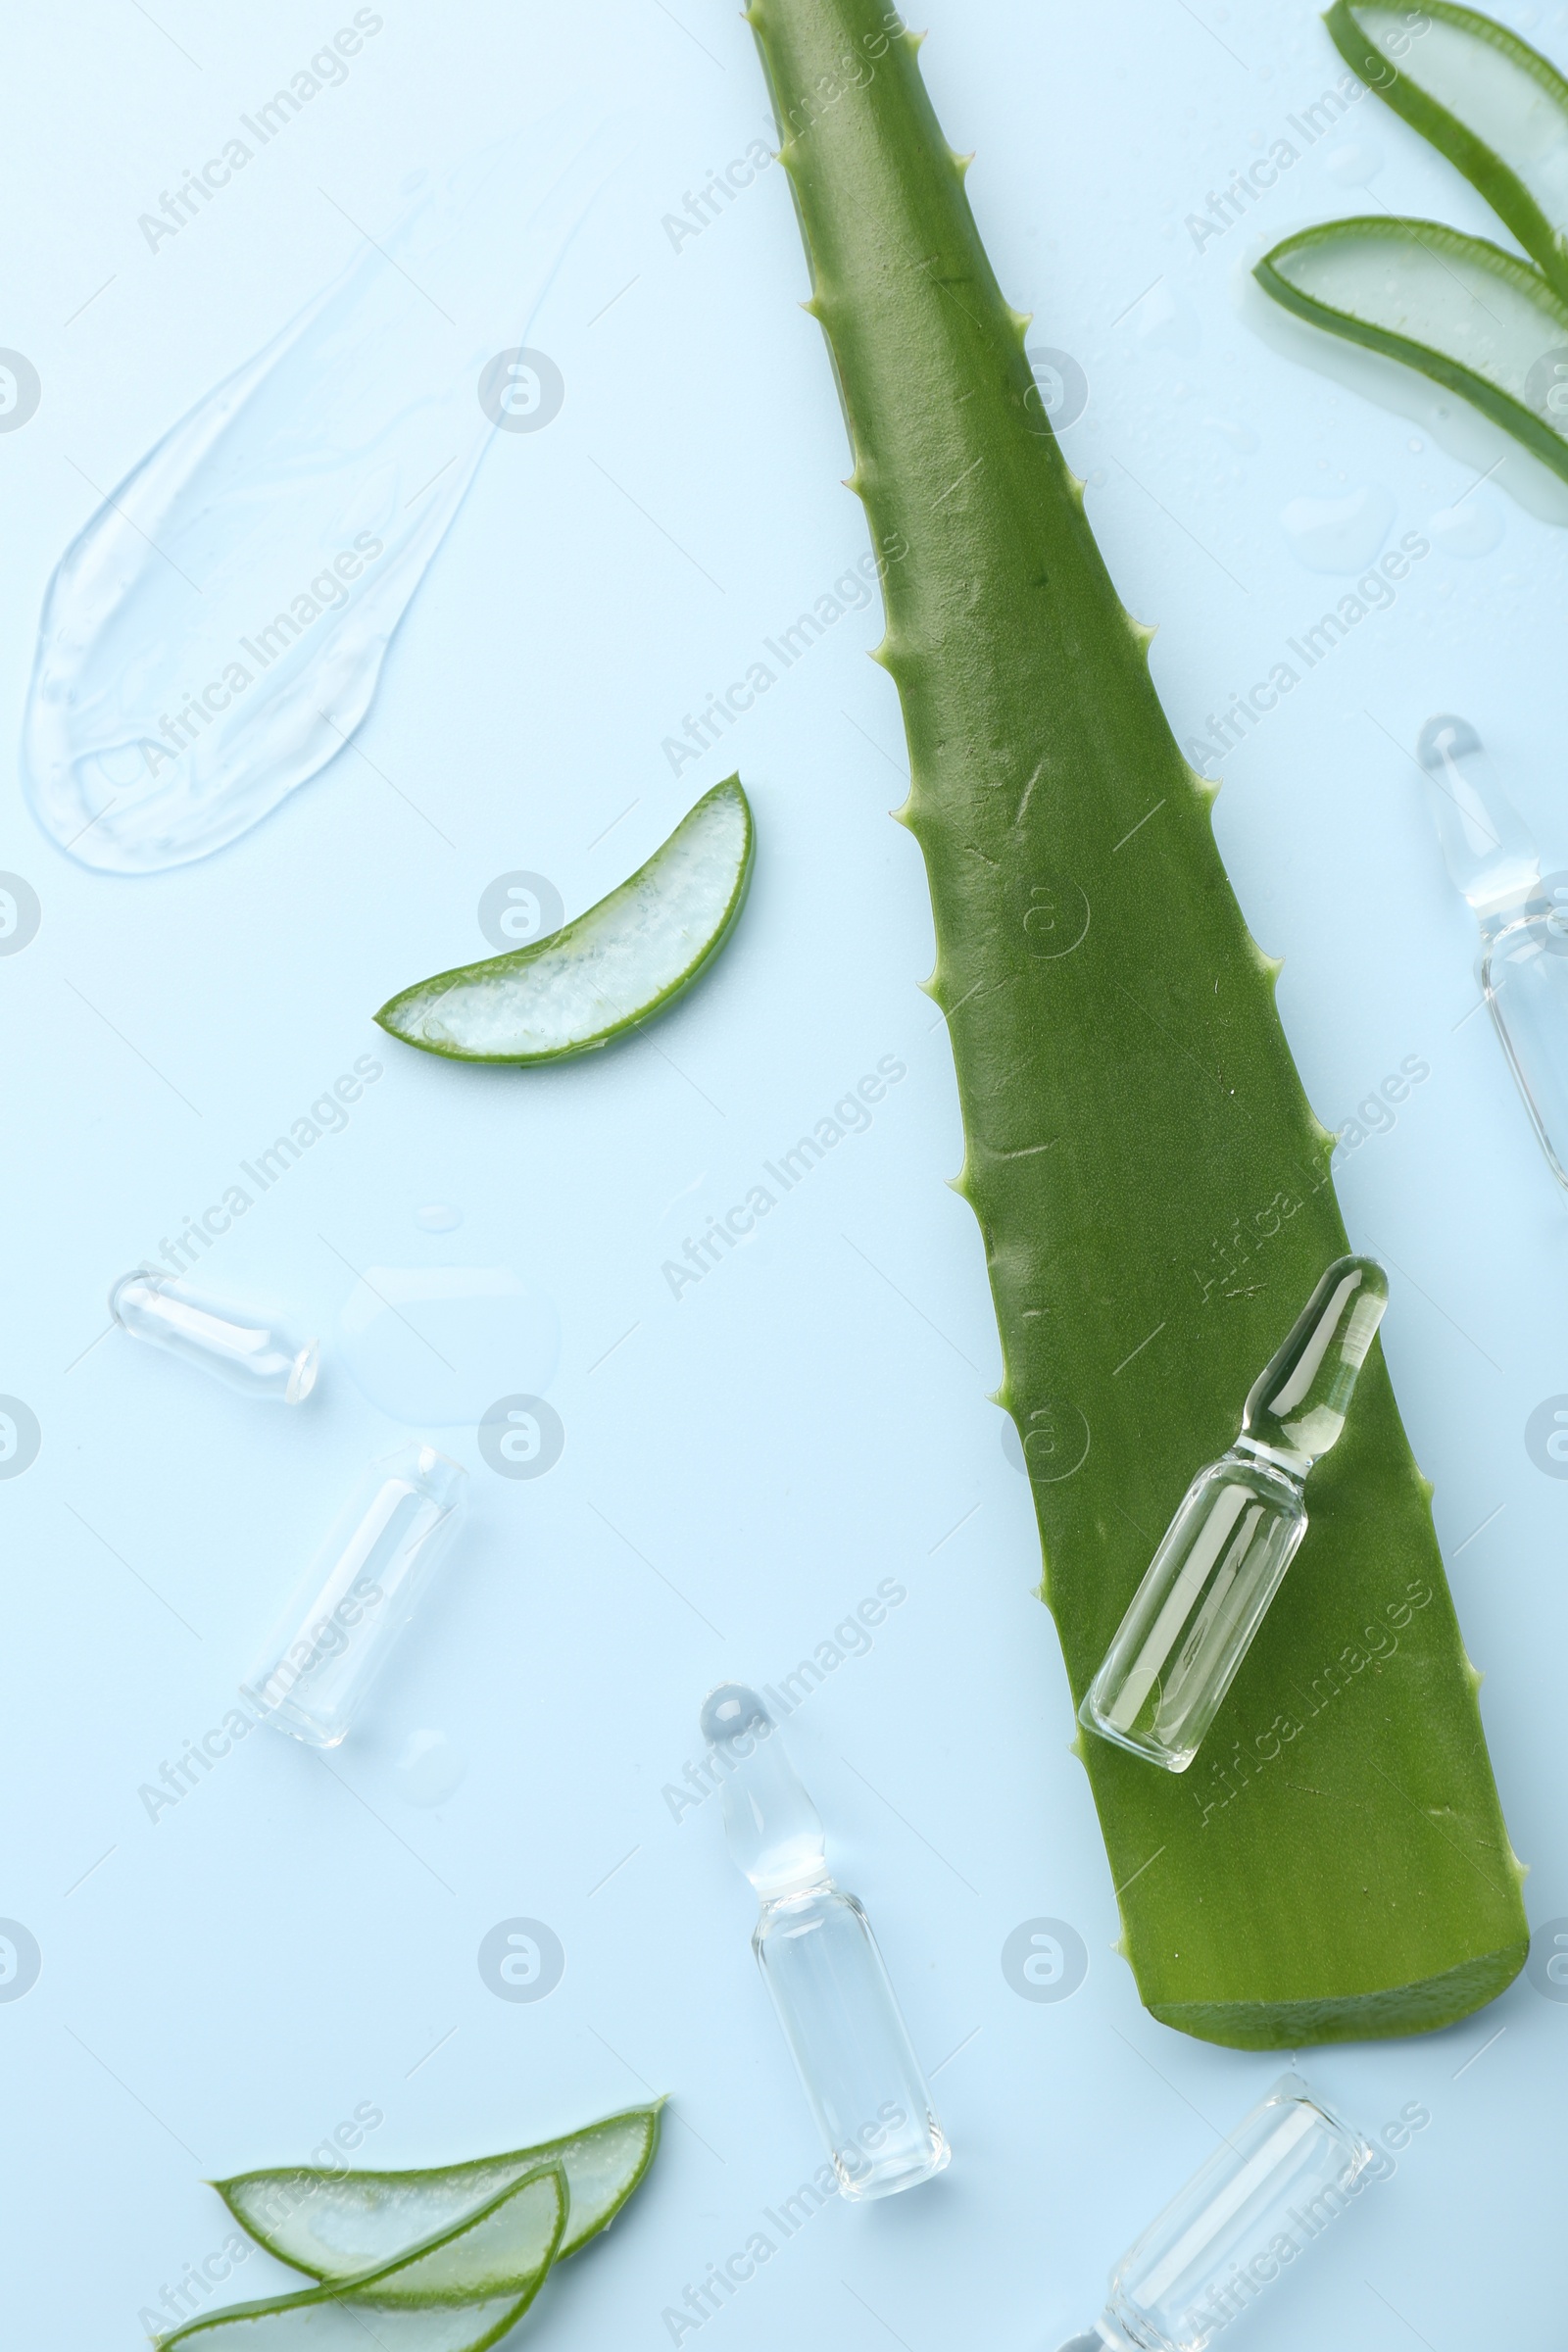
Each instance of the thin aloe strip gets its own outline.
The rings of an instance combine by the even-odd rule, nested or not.
[[[1357,217],[1306,229],[1276,245],[1255,268],[1255,278],[1277,303],[1329,332],[1402,362],[1471,402],[1563,478],[1568,480],[1568,309],[1540,271],[1489,243],[1440,224],[1395,218]],[[1555,352],[1564,358],[1560,376],[1546,366]]]
[[[1568,299],[1568,82],[1550,62],[1503,24],[1449,0],[1427,0],[1416,10],[1367,4],[1367,0],[1335,0],[1323,23],[1350,69],[1469,179],[1552,282],[1560,298]]]
[[[742,910],[754,866],[755,835],[750,807],[737,774],[710,789],[647,862],[606,899],[551,935],[516,951],[436,975],[394,996],[373,1017],[389,1033],[427,1052],[453,1058],[517,1065],[554,1061],[606,1046],[667,1008],[690,988],[727,941]]]
[[[246,2231],[275,2257],[318,2280],[338,2281],[400,2257],[408,2248],[470,2217],[503,2190],[544,2167],[560,2166],[569,2190],[569,2211],[556,2258],[564,2259],[611,2224],[645,2178],[658,2147],[662,2101],[618,2112],[584,2129],[531,2147],[467,2162],[415,2171],[334,2173],[299,2167],[252,2171],[213,2184]]]
[[[205,2352],[365,2352],[368,2342],[383,2352],[480,2352],[507,2332],[527,2310],[557,2257],[570,2206],[564,2171],[556,2164],[504,2188],[477,2212],[394,2258],[356,2276],[285,2296],[241,2304],[204,2315],[160,2339],[161,2352],[199,2339]]]
[[[1275,965],[1249,937],[1211,837],[1208,787],[1184,764],[1148,676],[1148,639],[1119,604],[1031,377],[1021,318],[1003,300],[916,66],[916,39],[873,0],[751,0],[811,270],[811,310],[828,335],[872,538],[900,531],[909,553],[887,573],[884,662],[901,694],[913,781],[904,815],[923,850],[938,940],[931,993],[947,1016],[967,1145],[959,1188],[979,1217],[1002,1338],[1004,1404],[1022,1437],[1074,1703],[1080,1700],[1195,1469],[1230,1443],[1240,1400],[1325,1267],[1348,1249],[1328,1175],[1333,1141],[1309,1110],[1274,1007]],[[1141,1997],[1158,2019],[1203,2038],[1256,2048],[1408,2033],[1451,2023],[1500,1991],[1524,1962],[1529,1932],[1428,1505],[1375,1345],[1351,1431],[1325,1469],[1306,1544],[1210,1734],[1211,1753],[1184,1784],[1097,1740],[1082,1743]]]

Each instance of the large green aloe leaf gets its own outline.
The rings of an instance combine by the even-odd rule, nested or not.
[[[1183,763],[1147,672],[1148,637],[1120,607],[1033,384],[1019,317],[1003,300],[899,17],[870,0],[751,0],[814,280],[810,307],[829,338],[873,537],[909,552],[887,569],[885,662],[902,699],[913,779],[906,811],[928,869],[939,953],[930,991],[948,1016],[967,1143],[960,1187],[981,1224],[1006,1368],[1001,1397],[1021,1431],[1044,1546],[1045,1585],[1079,1699],[1191,1475],[1234,1438],[1242,1398],[1329,1262],[1348,1247],[1328,1177],[1331,1140],[1308,1108],[1274,1008],[1274,967],[1249,937],[1212,842],[1207,788]],[[1164,2022],[1209,2039],[1257,2048],[1413,2032],[1463,2017],[1510,1982],[1528,1947],[1519,1888],[1421,1480],[1376,1348],[1345,1442],[1314,1478],[1308,1538],[1194,1769],[1178,1780],[1091,1738],[1082,1743],[1142,1999]]]

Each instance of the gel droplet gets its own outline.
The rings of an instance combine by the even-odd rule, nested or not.
[[[1382,158],[1377,149],[1368,142],[1355,142],[1334,149],[1325,160],[1325,169],[1331,177],[1341,185],[1348,188],[1363,187],[1381,168]]]
[[[1396,503],[1392,493],[1382,485],[1367,485],[1340,499],[1297,498],[1281,510],[1280,522],[1294,553],[1306,568],[1321,572],[1348,573],[1364,570],[1378,555],[1393,521]]]
[[[466,1754],[444,1733],[430,1728],[413,1731],[404,1745],[392,1770],[399,1794],[411,1805],[432,1807],[445,1802],[461,1785],[469,1770]]]
[[[1426,525],[1435,544],[1446,554],[1473,560],[1495,549],[1504,533],[1505,522],[1500,504],[1482,490],[1472,492],[1454,506],[1435,513]]]
[[[44,830],[85,865],[127,874],[154,872],[206,856],[248,830],[335,758],[370,709],[390,640],[457,512],[495,427],[478,395],[479,374],[502,352],[519,344],[594,184],[587,149],[557,125],[494,148],[419,198],[399,226],[364,239],[341,276],[172,427],[96,511],[61,561],[47,591],[23,738],[27,796]]]
[[[341,1355],[352,1378],[369,1401],[410,1426],[476,1424],[497,1398],[512,1395],[541,1395],[558,1369],[561,1334],[554,1300],[526,1284],[508,1265],[396,1267],[367,1266],[339,1313]]]
[[[422,1230],[429,1233],[446,1233],[457,1229],[464,1222],[464,1210],[450,1203],[432,1202],[419,1206],[415,1213],[415,1222]]]

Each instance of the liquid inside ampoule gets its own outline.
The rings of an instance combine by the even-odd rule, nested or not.
[[[289,1600],[241,1692],[267,1721],[309,1745],[332,1748],[348,1735],[395,1643],[422,1600],[464,1510],[468,1477],[462,1465],[416,1440],[371,1466],[336,1520],[325,1543]]]
[[[788,1758],[781,1736],[757,1691],[732,1684],[710,1694],[701,1725],[723,1773],[722,1805],[730,1852],[761,1900],[753,1946],[844,2197],[859,2201],[888,2196],[929,2179],[948,2164],[951,2154],[865,1911],[857,1898],[836,1886],[828,1874],[821,1819]]]
[[[1279,2080],[1113,2268],[1104,2312],[1093,2328],[1060,2348],[1062,2352],[1201,2352],[1305,2255],[1371,2179],[1372,2151],[1361,2135],[1292,2073]]]
[[[162,1272],[138,1269],[121,1279],[111,1292],[109,1303],[113,1318],[128,1335],[193,1365],[236,1392],[269,1401],[297,1405],[312,1394],[320,1364],[318,1340],[299,1336],[275,1316],[217,1298],[198,1286]]]
[[[1184,1496],[1084,1698],[1079,1717],[1086,1728],[1169,1771],[1184,1771],[1196,1755],[1307,1529],[1302,1484],[1313,1463],[1334,1446],[1343,1430],[1351,1396],[1387,1303],[1387,1281],[1375,1260],[1348,1256],[1329,1267],[1289,1335],[1250,1392],[1236,1445],[1200,1473]]]
[[[1494,764],[1470,722],[1450,714],[1429,719],[1418,739],[1417,758],[1427,779],[1427,799],[1450,878],[1473,908],[1482,934],[1481,986],[1494,1028],[1549,1170],[1568,1189],[1568,876],[1557,874],[1544,881],[1534,842],[1497,776]]]

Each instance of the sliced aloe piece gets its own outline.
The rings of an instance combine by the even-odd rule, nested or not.
[[[160,2340],[162,2352],[201,2337],[203,2352],[232,2345],[234,2352],[480,2352],[507,2332],[529,2306],[557,2256],[570,2206],[564,2171],[556,2164],[503,2189],[477,2212],[384,2263],[345,2278],[286,2296],[237,2305],[204,2315]]]
[[[319,2289],[270,2302],[232,2307],[194,2322],[174,2335],[158,2339],[160,2352],[171,2352],[173,2346],[199,2342],[201,2352],[481,2352],[498,2342],[525,2313],[531,2298],[504,2297],[434,2309],[388,2309],[348,2301]]]
[[[1564,296],[1568,298],[1568,83],[1548,61],[1502,24],[1473,10],[1442,0],[1426,0],[1419,12],[1352,0],[1336,0],[1323,21],[1350,68],[1473,183]]]
[[[556,2258],[564,2259],[611,2223],[642,2180],[657,2149],[662,2102],[613,2115],[580,2131],[533,2147],[481,2160],[421,2171],[332,2173],[303,2167],[251,2172],[213,2184],[249,2234],[280,2260],[318,2279],[337,2281],[398,2257],[403,2250],[475,2213],[508,2186],[544,2166],[559,2165],[569,2190],[569,2212]]]
[[[1568,304],[1556,296],[1540,271],[1487,242],[1435,223],[1400,219],[1353,218],[1303,230],[1273,248],[1254,269],[1257,280],[1278,303],[1331,332],[1405,363],[1463,397],[1499,424],[1561,477],[1568,480]]]
[[[660,1012],[684,993],[723,945],[741,912],[754,865],[754,830],[750,807],[737,775],[710,789],[644,866],[599,904],[545,939],[514,952],[434,976],[394,996],[373,1017],[393,1035],[427,1052],[462,1059],[517,1064],[556,1060],[601,1047]]]

